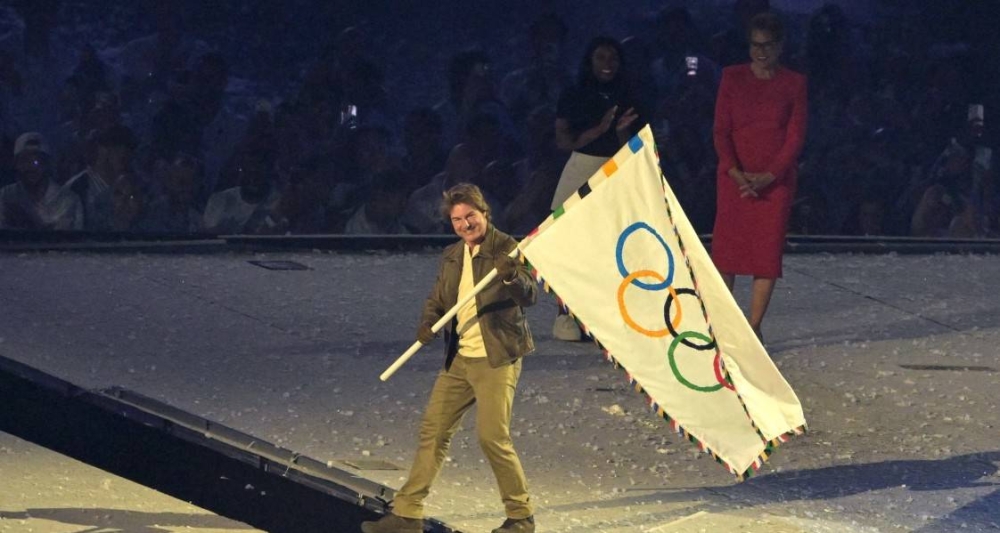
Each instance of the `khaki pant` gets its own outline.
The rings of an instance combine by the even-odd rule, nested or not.
[[[408,480],[396,494],[393,503],[393,513],[406,518],[423,518],[423,503],[445,460],[453,436],[460,424],[463,416],[473,404],[477,404],[476,427],[479,443],[494,472],[507,516],[514,519],[530,517],[533,513],[529,499],[526,479],[509,433],[513,399],[521,368],[521,361],[496,369],[490,367],[486,358],[469,358],[458,355],[448,370],[441,370],[433,387],[419,433],[419,444]]]

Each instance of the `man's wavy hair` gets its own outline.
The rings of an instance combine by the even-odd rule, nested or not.
[[[440,212],[445,221],[450,222],[452,208],[458,204],[466,204],[483,213],[487,220],[490,221],[490,209],[480,188],[474,184],[466,183],[460,183],[453,186],[444,192],[440,206]]]

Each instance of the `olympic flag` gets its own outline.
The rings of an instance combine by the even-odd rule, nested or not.
[[[647,396],[648,403],[672,428],[724,465],[741,481],[755,472],[779,443],[805,430],[805,419],[798,398],[772,362],[725,285],[661,173],[651,130],[647,126],[600,169],[591,179],[521,243],[522,254],[545,289],[554,293],[611,360],[625,370],[628,379]]]

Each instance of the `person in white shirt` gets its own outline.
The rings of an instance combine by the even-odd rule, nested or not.
[[[344,234],[365,235],[379,235],[408,234],[409,232],[401,221],[407,203],[407,193],[405,187],[406,175],[400,169],[390,169],[374,175],[372,187],[364,204],[359,207],[347,222],[344,230]]]
[[[44,138],[39,133],[31,132],[20,135],[15,143],[14,152],[17,181],[0,189],[0,229],[52,230],[83,230],[83,208],[79,197],[70,191],[61,189],[52,178],[52,158]]]
[[[114,205],[112,201],[113,185],[121,176],[130,171],[130,160],[136,145],[136,138],[130,129],[122,125],[117,125],[98,133],[95,141],[96,147],[93,153],[91,162],[86,169],[69,179],[63,188],[73,192],[82,200],[84,209],[84,229],[91,231],[107,231],[113,229]]]
[[[213,194],[210,198],[204,212],[204,227],[207,232],[221,234],[271,234],[284,233],[289,225],[287,219],[280,215],[281,196],[274,182],[273,171],[275,167],[267,155],[246,153],[242,155],[236,169],[240,177],[240,185]]]
[[[157,187],[148,198],[143,198],[144,202],[141,215],[131,222],[131,230],[147,233],[167,233],[176,234],[199,233],[203,231],[203,213],[196,201],[197,184],[202,181],[202,167],[200,161],[185,153],[178,153],[169,159],[161,156],[151,164],[152,184]]]

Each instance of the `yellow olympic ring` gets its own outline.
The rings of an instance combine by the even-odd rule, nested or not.
[[[624,299],[626,289],[636,279],[640,277],[651,277],[662,283],[666,279],[660,274],[651,270],[640,270],[631,273],[624,279],[619,288],[617,298],[620,312],[627,325],[636,331],[644,335],[655,338],[665,337],[670,333],[669,328],[665,328],[658,330],[649,330],[642,327],[633,320],[627,310]],[[682,319],[682,312],[678,296],[673,286],[668,286],[667,289],[677,303],[676,307],[677,311],[671,322],[674,329],[678,329]]]

